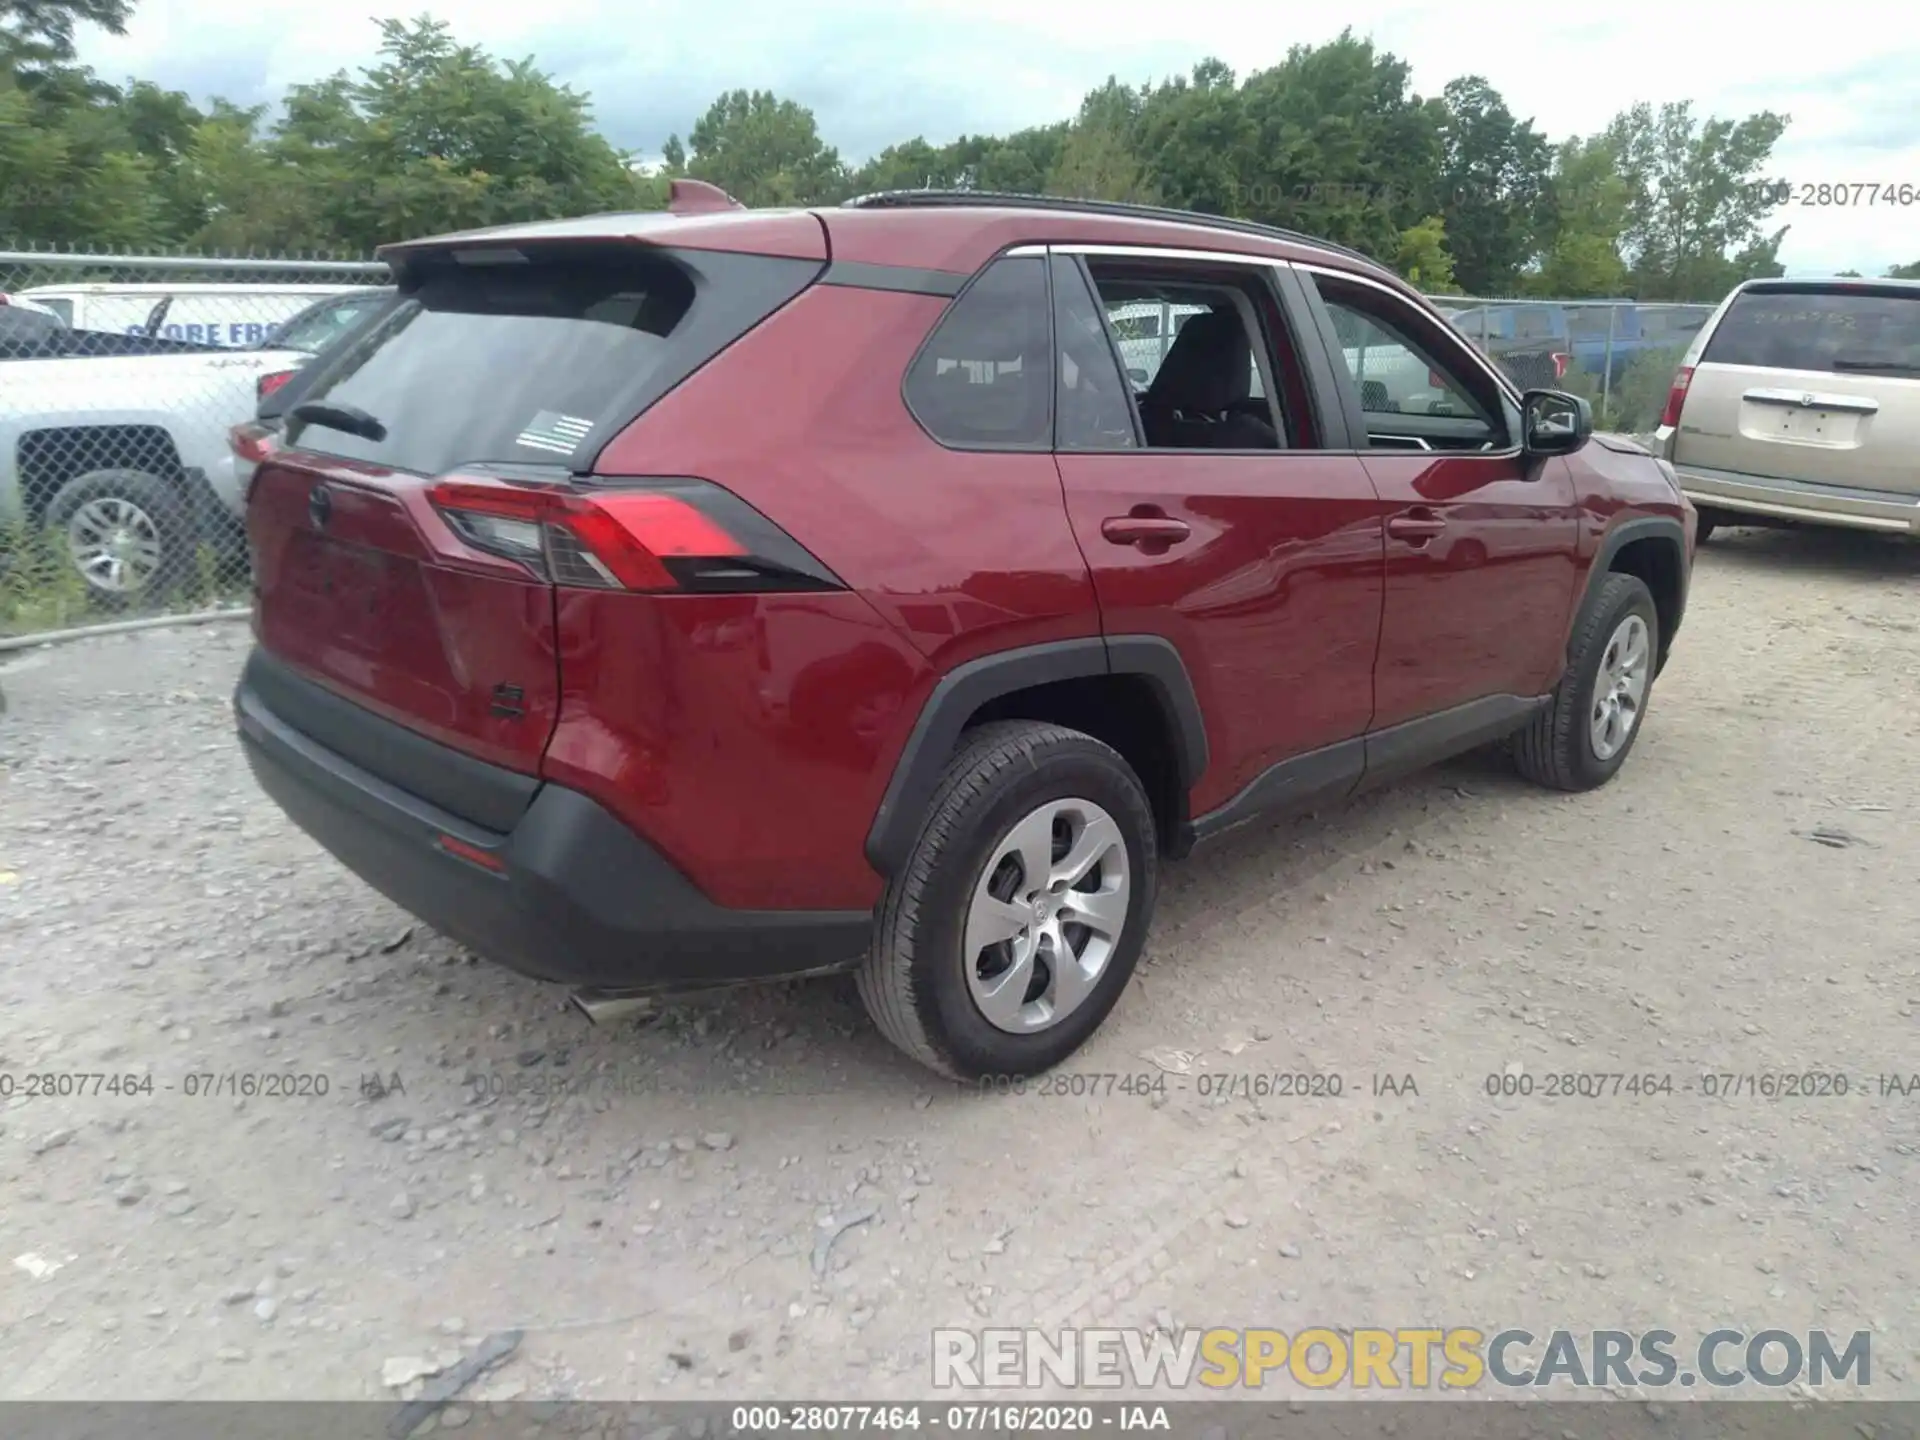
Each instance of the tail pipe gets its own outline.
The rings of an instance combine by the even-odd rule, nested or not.
[[[569,1003],[596,1026],[613,1024],[626,1019],[650,1016],[656,1013],[659,997],[651,994],[599,989],[576,989],[569,994]]]

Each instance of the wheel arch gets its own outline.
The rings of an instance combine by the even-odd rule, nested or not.
[[[1678,518],[1659,515],[1642,515],[1616,522],[1602,536],[1586,576],[1582,594],[1568,624],[1568,651],[1577,628],[1609,573],[1626,573],[1641,579],[1652,593],[1659,625],[1657,668],[1664,666],[1685,613],[1689,578],[1685,529]]]
[[[16,447],[21,505],[28,519],[39,522],[55,495],[71,481],[93,473],[136,471],[180,490],[186,471],[175,437],[163,423],[130,422],[48,425],[21,431]]]
[[[948,672],[935,686],[916,719],[870,827],[865,855],[878,873],[891,877],[905,864],[941,775],[961,738],[971,727],[993,720],[1018,718],[1067,724],[1111,744],[1134,766],[1150,795],[1162,846],[1173,854],[1185,828],[1187,797],[1210,760],[1203,716],[1186,666],[1174,644],[1159,636],[1087,637],[1031,646],[980,657]]]

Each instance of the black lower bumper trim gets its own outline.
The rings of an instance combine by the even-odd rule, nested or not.
[[[543,785],[509,832],[488,832],[380,779],[287,723],[244,680],[234,698],[241,743],[259,784],[300,827],[368,883],[426,923],[484,957],[542,981],[636,991],[694,988],[850,968],[866,951],[873,927],[870,912],[744,911],[716,905],[633,830],[588,796],[562,786]],[[444,849],[443,836],[499,862],[498,872]]]

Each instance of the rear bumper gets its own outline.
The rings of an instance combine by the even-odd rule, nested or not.
[[[243,467],[230,451],[224,455],[215,457],[204,471],[204,483],[210,497],[226,515],[235,520],[245,521],[245,500],[244,489],[246,476],[251,467]]]
[[[847,969],[859,961],[870,940],[872,918],[867,912],[743,911],[716,906],[626,824],[578,790],[540,785],[523,811],[505,832],[481,827],[382,779],[302,731],[270,707],[263,688],[279,699],[290,689],[287,671],[257,656],[233,699],[241,745],[260,785],[299,826],[376,890],[474,953],[537,979],[610,989],[668,991]],[[351,746],[359,754],[385,730],[395,731],[393,753],[415,753],[430,741],[355,706],[366,733]],[[448,851],[447,838],[499,866],[494,869]],[[344,703],[331,696],[324,728],[337,732]],[[479,763],[436,746],[465,771]],[[256,666],[272,671],[272,684],[256,684]]]
[[[1857,489],[1696,467],[1675,465],[1681,491],[1700,508],[1746,513],[1775,519],[1897,533],[1920,533],[1920,495]]]

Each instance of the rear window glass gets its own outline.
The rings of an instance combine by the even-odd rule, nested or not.
[[[1513,337],[1517,339],[1543,339],[1554,338],[1558,332],[1554,315],[1551,311],[1541,308],[1524,307],[1516,310],[1512,331]]]
[[[429,475],[472,463],[565,463],[592,429],[652,374],[685,358],[674,351],[694,328],[695,288],[686,272],[665,258],[571,256],[565,261],[462,266],[444,263],[431,270],[391,314],[321,374],[302,402],[357,408],[385,426],[381,440],[319,424],[298,422],[290,437],[301,447]]]
[[[1575,338],[1604,340],[1610,333],[1617,338],[1628,335],[1632,322],[1630,312],[1610,306],[1569,306],[1567,310],[1567,323],[1569,334]]]
[[[1047,449],[1050,444],[1053,379],[1049,356],[1052,342],[1045,261],[1038,257],[1009,257],[995,262],[973,282],[942,317],[908,373],[904,395],[913,414],[934,438],[951,447],[977,449]]]
[[[1702,357],[1703,363],[1834,372],[1883,372],[1920,375],[1920,293],[1904,295],[1881,292],[1749,291],[1737,297],[1709,340]]]
[[[344,334],[384,302],[385,296],[376,294],[327,302],[303,312],[267,336],[263,344],[275,348],[285,348],[317,353],[331,341]]]
[[[56,317],[12,305],[0,305],[0,346],[12,349],[30,349],[61,333],[65,328]]]

